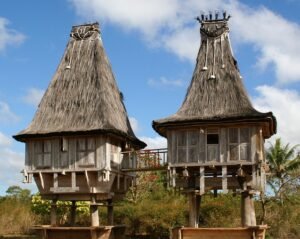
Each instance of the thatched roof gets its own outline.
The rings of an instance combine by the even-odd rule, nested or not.
[[[232,53],[229,37],[228,19],[220,20],[206,20],[201,22],[201,44],[197,59],[196,65],[191,82],[183,103],[177,113],[165,118],[153,121],[153,126],[156,131],[165,137],[167,127],[175,127],[183,125],[216,123],[242,121],[244,122],[249,121],[253,122],[256,121],[269,122],[269,130],[271,135],[276,132],[276,120],[272,112],[262,113],[253,108],[243,84],[237,64]]]
[[[77,26],[73,26],[68,44],[64,54],[51,82],[40,103],[36,113],[30,125],[24,130],[14,136],[16,140],[24,141],[28,138],[61,135],[96,134],[106,133],[124,137],[132,143],[140,148],[145,147],[145,143],[136,138],[130,125],[125,107],[123,101],[122,93],[118,89],[111,67],[103,47],[98,23]]]

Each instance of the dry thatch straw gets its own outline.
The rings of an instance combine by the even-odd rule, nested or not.
[[[136,138],[130,125],[124,104],[122,95],[118,88],[109,62],[103,47],[99,32],[99,27],[98,23],[75,26],[72,29],[70,38],[64,54],[52,80],[40,103],[34,118],[28,128],[14,136],[17,140],[24,141],[28,138],[47,136],[89,134],[109,133],[118,136],[124,137],[138,147],[145,147],[145,143]]]
[[[166,127],[177,125],[184,125],[204,123],[205,124],[212,122],[241,121],[269,122],[269,130],[271,135],[276,132],[276,120],[272,112],[262,113],[253,108],[243,84],[237,65],[236,61],[233,56],[228,35],[229,30],[227,19],[222,20],[202,21],[201,30],[201,46],[198,54],[197,61],[193,76],[184,101],[178,112],[168,117],[158,120],[153,121],[153,126],[156,131],[165,137],[166,133]]]

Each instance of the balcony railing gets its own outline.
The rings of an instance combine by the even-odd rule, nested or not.
[[[167,168],[167,148],[163,148],[161,149],[148,149],[136,151],[130,151],[122,152],[123,158],[121,167],[122,171],[146,171],[159,170],[163,170]]]

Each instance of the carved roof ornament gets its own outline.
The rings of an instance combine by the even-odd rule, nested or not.
[[[84,40],[92,36],[95,32],[100,33],[99,27],[98,24],[94,24],[92,25],[85,25],[77,26],[73,27],[71,32],[70,36],[76,40]]]

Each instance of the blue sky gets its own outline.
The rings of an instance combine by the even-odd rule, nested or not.
[[[192,75],[200,42],[199,25],[194,19],[202,11],[227,10],[232,16],[230,22],[232,45],[247,89],[255,107],[262,111],[273,111],[278,120],[278,134],[274,137],[282,137],[284,141],[293,144],[300,143],[300,0],[255,0],[251,1],[221,0],[150,0],[53,0],[49,1],[31,0],[22,1],[14,0],[5,1],[1,2],[0,15],[0,187],[0,195],[5,194],[5,190],[11,185],[20,185],[35,190],[35,185],[22,185],[20,172],[24,163],[24,145],[13,140],[11,136],[23,129],[30,123],[38,103],[49,83],[58,65],[67,43],[72,25],[98,21],[101,27],[101,34],[107,54],[109,58],[120,89],[124,95],[127,109],[136,134],[152,148],[165,147],[165,141],[154,132],[151,126],[152,120],[167,116],[176,112],[182,102]]]

